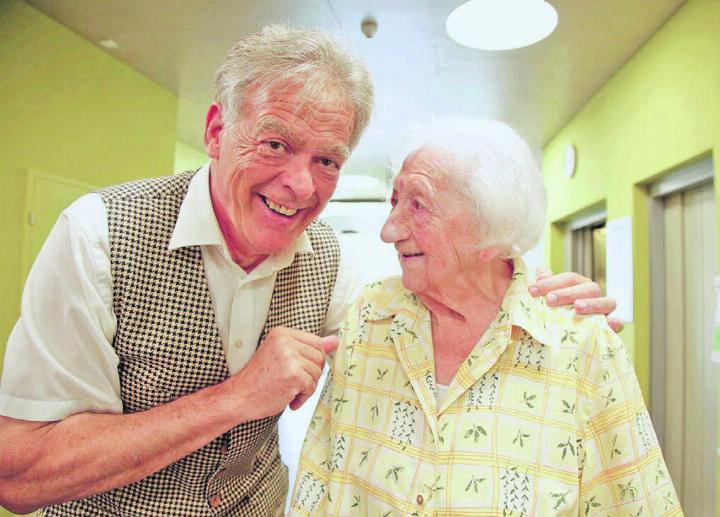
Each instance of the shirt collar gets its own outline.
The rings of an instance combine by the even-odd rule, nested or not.
[[[548,308],[543,297],[534,298],[528,291],[528,284],[527,269],[523,259],[518,257],[513,260],[513,273],[511,282],[505,294],[500,311],[495,321],[499,323],[508,322],[513,326],[521,327],[537,340],[546,345],[555,344],[557,335],[548,328]],[[369,320],[380,320],[389,318],[401,313],[416,313],[418,301],[415,295],[404,289],[393,289],[388,292],[386,297],[368,308]]]
[[[506,313],[510,323],[514,326],[522,328],[536,340],[545,345],[555,344],[556,340],[555,332],[548,328],[548,321],[551,321],[548,308],[544,297],[533,297],[528,290],[529,281],[526,266],[522,258],[518,257],[513,260],[513,270],[512,281],[506,292],[501,308],[500,318],[502,318],[502,311]]]
[[[190,181],[186,195],[182,202],[175,227],[168,246],[169,250],[174,250],[183,247],[209,245],[220,246],[229,258],[229,253],[215,216],[211,201],[209,184],[211,164],[207,163],[197,171]],[[305,231],[295,241],[293,245],[278,253],[272,255],[257,267],[264,270],[270,267],[274,269],[280,269],[289,265],[297,253],[313,253],[313,248]]]

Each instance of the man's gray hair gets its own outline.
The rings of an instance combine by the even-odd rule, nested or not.
[[[259,32],[236,43],[228,52],[218,70],[216,79],[215,100],[223,106],[225,116],[232,124],[240,112],[244,98],[251,86],[258,86],[260,91],[266,91],[273,85],[290,80],[301,83],[301,96],[309,100],[336,100],[340,89],[340,101],[349,101],[354,113],[354,124],[350,144],[351,149],[357,144],[370,119],[373,106],[374,89],[368,69],[364,62],[330,34],[324,31],[294,28],[286,25],[267,25]]]
[[[460,197],[459,203],[466,200],[471,208],[478,230],[478,248],[501,247],[505,257],[519,257],[538,243],[544,227],[547,200],[543,177],[526,142],[511,128],[503,123],[490,120],[466,120],[455,119],[429,123],[419,130],[410,130],[396,151],[398,156],[406,157],[421,149],[437,149],[449,187],[457,192]]]

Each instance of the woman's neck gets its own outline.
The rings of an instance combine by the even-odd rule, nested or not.
[[[458,276],[441,286],[437,286],[422,293],[416,293],[418,297],[429,310],[433,317],[445,320],[455,320],[459,323],[463,322],[469,323],[483,316],[489,310],[498,310],[512,278],[513,268],[511,260],[495,259],[487,263],[481,268],[476,268],[471,272]]]
[[[498,314],[506,291],[511,281],[513,270],[511,261],[495,260],[485,268],[476,271],[471,278],[459,278],[439,291],[416,294],[429,310],[431,318],[436,381],[441,384],[450,384],[459,367],[466,359]]]

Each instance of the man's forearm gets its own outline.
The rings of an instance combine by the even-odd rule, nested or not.
[[[47,423],[30,422],[3,418],[0,422],[0,504],[12,510],[25,513],[46,505],[86,497],[140,480],[200,448],[247,418],[242,418],[242,403],[232,393],[231,379],[224,382],[143,412],[117,415],[85,413],[77,414],[59,422]]]

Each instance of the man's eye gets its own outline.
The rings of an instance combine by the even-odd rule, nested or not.
[[[417,210],[422,209],[423,207],[423,206],[418,200],[414,200],[413,203],[413,208]]]
[[[338,167],[337,163],[332,160],[328,158],[320,158],[319,162],[320,162],[323,167],[332,167],[336,168]]]
[[[272,140],[267,142],[267,144],[272,150],[279,151],[284,149],[286,147],[281,142]]]

